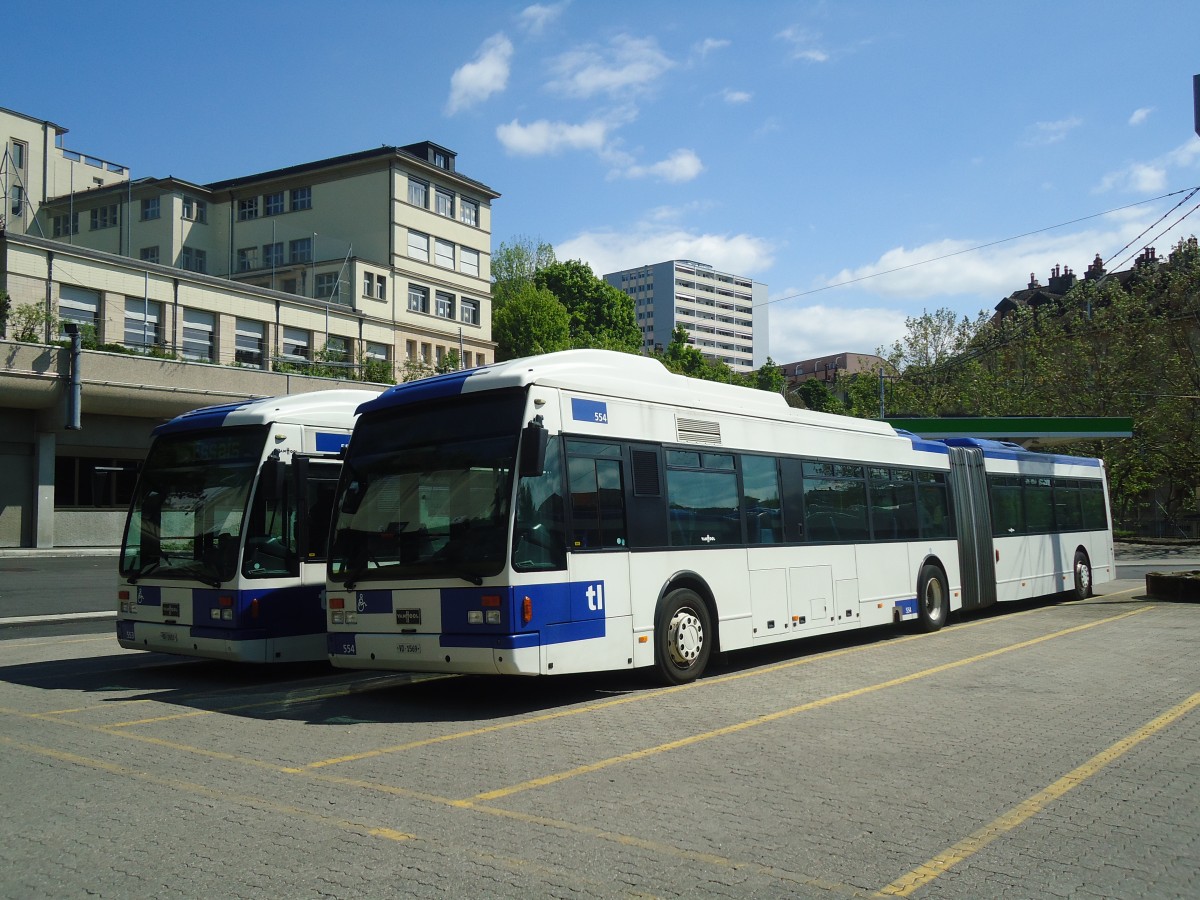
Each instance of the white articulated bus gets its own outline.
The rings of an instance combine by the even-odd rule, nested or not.
[[[1067,590],[1086,596],[1093,583],[1113,578],[1113,556],[1104,468],[1099,460],[1033,453],[999,442],[922,440],[878,422],[792,409],[777,394],[674,376],[653,358],[578,349],[398,385],[362,406],[338,490],[328,576],[330,661],[340,667],[467,673],[553,674],[654,666],[671,684],[689,681],[703,673],[712,653],[909,619],[936,631],[955,610]]]
[[[121,647],[243,662],[318,660],[326,656],[325,618],[322,600],[329,523],[343,449],[349,440],[358,407],[378,394],[361,390],[330,390],[203,408],[180,416],[158,427],[137,483],[126,523],[119,565],[117,636]]]

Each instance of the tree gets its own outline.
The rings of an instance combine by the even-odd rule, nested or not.
[[[52,314],[48,314],[40,304],[18,306],[10,315],[9,320],[12,339],[19,342],[30,343],[44,343],[47,328],[53,333],[57,333],[59,326],[59,319]]]
[[[750,374],[748,381],[751,387],[775,393],[782,393],[786,385],[786,378],[780,368],[769,355],[763,366]]]
[[[11,310],[11,302],[7,291],[0,290],[0,337],[7,337],[8,323]]]
[[[509,296],[507,301],[493,312],[493,338],[497,343],[497,360],[510,359],[567,349],[571,346],[570,333],[570,316],[563,304],[547,289],[537,287],[531,282],[520,285]]]
[[[532,284],[537,272],[556,261],[553,246],[542,242],[535,243],[530,237],[518,236],[512,244],[502,242],[492,255],[491,262],[493,309],[499,309],[524,286]]]
[[[596,276],[589,265],[579,260],[550,263],[538,270],[534,278],[536,286],[548,289],[566,308],[570,316],[571,347],[605,349],[639,354],[642,347],[642,334],[637,324],[633,298]]]
[[[844,412],[844,407],[830,391],[825,383],[818,378],[808,378],[802,382],[792,394],[803,402],[804,408],[820,412]]]
[[[442,361],[435,366],[435,371],[439,374],[444,374],[461,369],[461,359],[457,349],[449,349],[443,356]]]

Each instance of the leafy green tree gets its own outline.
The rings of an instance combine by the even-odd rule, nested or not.
[[[579,260],[552,263],[538,270],[535,276],[535,284],[550,291],[566,308],[570,316],[571,347],[606,349],[639,354],[642,346],[642,333],[637,325],[634,303],[631,297],[595,275],[589,265]]]
[[[418,357],[407,359],[401,366],[400,375],[400,383],[409,382],[421,379],[435,374],[433,367]]]
[[[537,272],[556,261],[553,245],[536,241],[526,236],[519,236],[510,244],[502,242],[492,255],[491,262],[493,309],[500,309],[507,301],[526,286],[533,284]]]
[[[439,374],[445,374],[451,372],[458,371],[461,367],[461,359],[457,349],[449,349],[443,356],[442,361],[435,366],[435,371]]]
[[[802,382],[790,395],[801,401],[806,409],[821,412],[841,413],[845,411],[841,403],[828,388],[824,381],[818,378],[809,378]]]
[[[748,379],[749,386],[774,393],[782,393],[786,385],[786,378],[780,368],[769,355],[763,366],[751,373]]]
[[[536,287],[531,281],[521,285],[509,295],[507,301],[493,312],[493,338],[497,343],[497,360],[506,360],[571,348],[570,329],[570,316],[563,304],[547,289]]]
[[[9,323],[13,340],[25,343],[44,343],[47,329],[53,334],[57,334],[59,327],[58,317],[49,313],[39,304],[18,306],[10,315]]]

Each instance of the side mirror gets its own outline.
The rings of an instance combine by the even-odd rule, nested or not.
[[[341,498],[340,511],[348,515],[353,515],[358,511],[366,491],[366,484],[357,479],[353,479],[348,483],[344,492]]]
[[[521,441],[519,461],[519,476],[524,477],[536,477],[544,474],[548,443],[548,432],[541,423],[541,416],[527,424],[523,431]]]

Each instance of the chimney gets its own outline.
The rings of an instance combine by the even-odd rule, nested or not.
[[[1097,254],[1094,260],[1085,273],[1085,280],[1095,280],[1101,277],[1106,273],[1101,255]]]

